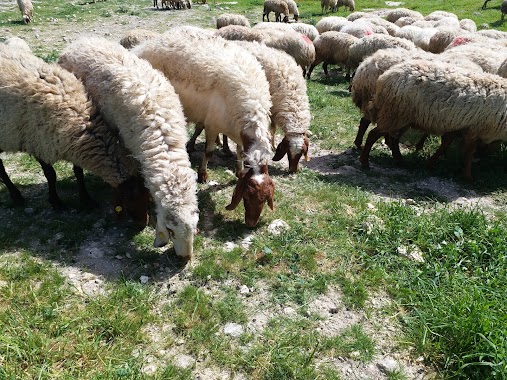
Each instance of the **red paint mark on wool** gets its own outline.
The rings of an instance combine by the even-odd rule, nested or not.
[[[453,47],[469,43],[470,41],[471,43],[471,39],[467,37],[456,37],[452,43],[451,44],[452,48]]]
[[[314,43],[310,40],[312,39],[307,38],[309,37],[303,34],[301,34],[301,36],[305,42],[309,44],[313,44]]]

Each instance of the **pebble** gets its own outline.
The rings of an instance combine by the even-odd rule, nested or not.
[[[250,293],[250,289],[246,285],[242,285],[239,290],[239,293],[243,295],[246,295]]]
[[[230,336],[234,337],[238,337],[242,335],[244,331],[244,327],[236,323],[228,323],[224,326],[223,331],[223,333]]]
[[[267,229],[269,234],[276,236],[280,235],[284,232],[290,229],[290,226],[284,221],[280,219],[276,219],[268,225]]]
[[[26,214],[32,214],[34,213],[34,209],[32,208],[25,208],[24,211]]]
[[[398,363],[393,358],[389,357],[386,357],[377,363],[378,368],[382,371],[387,374],[391,373],[397,369],[398,367]]]
[[[140,279],[141,284],[145,284],[149,281],[149,277],[144,275],[141,275],[139,281]]]

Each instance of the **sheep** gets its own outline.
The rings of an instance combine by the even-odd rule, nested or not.
[[[442,29],[444,30],[439,30],[431,37],[427,46],[427,51],[437,54],[442,53],[454,40],[460,33],[458,30],[450,29]]]
[[[29,0],[17,0],[17,3],[22,15],[24,25],[30,23],[33,19],[33,6],[31,1]]]
[[[139,163],[148,188],[156,206],[157,217],[155,247],[162,247],[172,240],[176,254],[181,257],[190,258],[193,252],[193,242],[199,215],[196,192],[197,188],[195,175],[184,146],[188,138],[182,106],[172,86],[162,74],[118,44],[102,38],[87,38],[80,39],[66,47],[58,60],[59,64],[73,72],[84,83],[92,98],[100,105],[100,109],[106,120],[117,126],[125,144]]]
[[[251,54],[230,42],[220,39],[186,41],[165,35],[156,40],[148,41],[133,50],[138,56],[149,61],[153,67],[163,72],[170,80],[179,95],[188,121],[205,124],[206,138],[205,153],[198,171],[200,182],[207,181],[207,162],[212,157],[215,139],[219,133],[225,134],[237,144],[237,157],[236,172],[239,178],[231,202],[225,209],[234,209],[243,197],[245,209],[245,224],[251,228],[257,224],[265,202],[273,209],[274,184],[268,174],[267,164],[272,155],[269,111],[272,105],[269,90],[269,85],[261,66]],[[243,156],[248,170],[243,172]]]
[[[370,35],[374,33],[372,24],[366,21],[362,20],[357,20],[353,22],[346,25],[342,28],[339,30],[344,33],[350,34],[358,38],[361,38]]]
[[[229,40],[257,41],[258,42],[263,41],[264,35],[260,30],[237,25],[229,25],[221,28],[216,32],[216,36]]]
[[[444,17],[440,19],[436,21],[435,21],[433,26],[436,28],[445,28],[456,29],[460,29],[460,23],[458,19],[453,17]]]
[[[461,19],[459,23],[461,29],[474,33],[477,32],[477,27],[476,22],[470,19]]]
[[[87,95],[82,84],[75,76],[56,65],[46,63],[27,52],[17,50],[8,57],[0,53],[1,70],[0,75],[0,127],[3,138],[0,142],[0,151],[11,152],[21,151],[33,155],[41,165],[48,182],[50,202],[56,210],[65,208],[56,191],[56,174],[51,164],[59,160],[66,160],[73,163],[78,185],[81,202],[90,206],[95,205],[84,185],[83,168],[90,170],[112,186],[115,190],[114,195],[115,208],[119,217],[123,217],[127,213],[132,216],[136,223],[144,226],[147,222],[148,199],[142,185],[142,181],[135,179],[136,169],[117,137],[103,122]],[[8,178],[0,159],[1,176],[8,188],[12,199],[17,204],[23,203],[23,197]],[[28,70],[21,62],[34,64]]]
[[[32,52],[31,48],[25,40],[21,38],[13,36],[6,39],[3,44],[17,51],[28,52],[28,53]]]
[[[490,38],[499,40],[503,40],[507,39],[507,32],[505,32],[497,30],[481,30],[477,32],[477,35],[484,36]]]
[[[312,42],[318,37],[319,33],[315,26],[309,24],[303,23],[290,23],[289,25],[297,32],[307,36]]]
[[[295,173],[298,169],[298,163],[303,154],[308,161],[308,149],[309,141],[306,135],[311,119],[305,79],[301,74],[301,70],[293,60],[288,59],[285,53],[258,43],[242,42],[237,42],[243,48],[249,51],[261,64],[268,80],[272,100],[271,117],[271,131],[273,138],[277,126],[283,129],[285,136],[277,148],[273,160],[278,161],[287,154],[289,162],[289,171]]]
[[[321,13],[323,14],[327,14],[330,9],[331,12],[335,12],[336,10],[337,0],[321,0]]]
[[[383,19],[379,17],[374,17],[370,18],[367,18],[367,21],[374,25],[382,26],[387,31],[389,35],[394,36],[395,36],[397,32],[400,28],[396,25]]]
[[[275,15],[275,22],[282,21],[281,14],[284,14],[283,22],[288,22],[288,18],[289,12],[287,2],[284,0],[264,0],[263,17],[263,22],[265,16],[269,23],[269,13],[274,11]]]
[[[475,44],[471,43],[471,44],[460,45],[444,51],[440,54],[446,57],[456,59],[456,60],[466,58],[480,66],[486,73],[496,74],[501,64],[507,57],[507,49],[497,46],[495,49],[493,44],[488,47],[490,48],[482,46],[482,44]]]
[[[398,26],[400,28],[405,27],[403,26],[411,25],[420,20],[416,18],[407,16],[405,16],[398,18],[394,23],[394,25]]]
[[[264,42],[267,46],[272,47],[285,52],[295,59],[299,66],[302,66],[304,76],[307,69],[315,59],[315,48],[312,41],[305,35],[297,32],[293,29],[288,27],[267,27],[266,22],[261,25],[257,25],[253,28],[248,28],[237,26],[228,26],[218,30],[216,34],[221,37],[230,40],[238,40]]]
[[[398,8],[394,9],[387,12],[385,17],[387,21],[394,23],[400,18],[403,17],[411,17],[415,19],[421,20],[424,19],[423,15],[419,12],[404,8]]]
[[[163,35],[169,35],[173,37],[179,36],[179,38],[186,39],[193,39],[191,40],[200,39],[204,39],[217,38],[217,31],[213,29],[207,29],[189,25],[181,25],[177,26],[174,26],[168,29]],[[245,26],[240,28],[246,28]],[[223,29],[229,27],[224,27]]]
[[[425,60],[413,60],[394,66],[379,77],[373,101],[374,116],[377,126],[369,133],[360,157],[363,168],[369,168],[368,158],[373,144],[384,133],[398,133],[411,126],[436,135],[462,133],[464,137],[464,147],[465,155],[464,176],[466,180],[472,180],[471,166],[472,156],[478,142],[488,144],[494,141],[507,139],[507,128],[505,118],[507,111],[507,81],[499,76],[486,73],[478,73],[457,67],[456,64]],[[397,160],[402,159],[396,146],[392,143],[393,157]]]
[[[505,59],[501,64],[498,69],[497,74],[498,75],[504,78],[507,78],[507,59]]]
[[[319,33],[321,34],[327,31],[330,31],[335,25],[339,24],[343,25],[344,23],[346,24],[350,22],[344,17],[338,16],[327,16],[329,17],[324,17],[320,20],[319,20],[315,26]]]
[[[125,49],[130,49],[144,41],[148,39],[154,38],[160,35],[160,33],[150,30],[138,28],[132,29],[127,31],[122,37],[119,42]]]
[[[359,39],[352,44],[349,48],[347,67],[353,70],[355,70],[364,59],[381,49],[394,48],[401,48],[407,50],[413,50],[417,48],[412,42],[404,39],[387,35],[376,34]]]
[[[432,12],[424,17],[424,20],[431,21],[437,21],[443,19],[441,18],[446,18],[450,17],[456,19],[457,21],[458,17],[453,13],[439,10]]]
[[[250,27],[250,24],[248,20],[244,15],[224,13],[218,16],[216,22],[217,29],[219,29],[225,26],[230,25],[241,25],[246,27]]]
[[[358,19],[363,18],[380,18],[379,16],[370,12],[361,12],[357,11],[359,12],[354,12],[350,14],[346,17],[347,20],[352,22]]]
[[[311,74],[316,66],[322,62],[325,75],[329,76],[327,69],[328,64],[335,64],[343,66],[346,66],[349,56],[349,49],[358,39],[358,38],[346,33],[332,31],[328,31],[321,34],[314,42],[316,53],[315,59],[308,71],[307,78],[310,79]]]
[[[353,12],[355,9],[355,4],[354,0],[337,0],[336,9],[337,12],[341,6],[344,6],[345,10],[348,6],[350,12]]]
[[[502,0],[501,7],[500,6],[501,16],[501,22],[503,23],[505,15],[507,14],[507,0]]]
[[[297,4],[294,0],[286,0],[288,6],[289,14],[293,14],[294,20],[297,21],[298,21],[299,17],[299,12]]]

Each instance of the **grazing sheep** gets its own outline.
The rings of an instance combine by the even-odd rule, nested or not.
[[[248,20],[244,15],[224,13],[218,16],[216,22],[217,29],[219,29],[225,26],[230,25],[239,25],[247,27],[250,27],[250,24]]]
[[[314,42],[316,53],[315,59],[308,71],[307,78],[310,79],[311,74],[316,66],[323,62],[324,75],[329,76],[327,68],[328,64],[334,64],[346,67],[349,57],[349,48],[359,39],[347,33],[329,31],[321,34]]]
[[[199,172],[199,181],[207,180],[207,162],[212,156],[217,135],[222,132],[237,144],[237,161],[236,172],[239,178],[229,209],[235,208],[242,197],[245,207],[245,221],[248,226],[255,226],[258,221],[265,201],[272,209],[274,185],[267,172],[267,164],[272,155],[269,111],[272,106],[268,83],[262,67],[251,54],[232,43],[221,39],[199,40],[186,41],[165,35],[156,40],[147,41],[135,49],[135,53],[140,57],[149,61],[153,67],[163,72],[170,80],[179,95],[186,116],[189,122],[204,123],[206,134],[206,146]],[[246,175],[243,170],[243,158],[248,169]]]
[[[269,23],[269,13],[274,11],[275,15],[275,21],[277,22],[282,21],[281,14],[284,14],[283,22],[288,22],[289,9],[286,0],[264,0],[263,17],[263,22],[265,16]]]
[[[373,26],[368,22],[360,19],[346,25],[340,29],[340,32],[350,34],[358,38],[361,38],[370,35],[374,33]]]
[[[133,29],[127,31],[122,37],[119,42],[125,49],[130,49],[144,41],[148,39],[154,38],[159,36],[159,33],[151,30],[137,28]]]
[[[287,154],[289,162],[289,172],[296,172],[298,168],[298,163],[303,154],[308,161],[308,148],[309,142],[306,135],[311,119],[306,83],[301,73],[301,69],[293,60],[287,59],[287,54],[261,44],[246,42],[237,42],[243,48],[249,51],[260,62],[268,80],[272,102],[271,115],[271,133],[274,141],[276,127],[280,127],[284,131],[285,137],[278,146],[273,161],[279,161]]]
[[[157,216],[155,246],[160,247],[172,240],[177,256],[190,257],[193,252],[193,242],[198,220],[196,175],[191,166],[185,145],[188,138],[185,119],[181,105],[173,87],[161,73],[151,67],[149,63],[137,57],[118,44],[101,38],[93,38],[87,37],[68,45],[59,59],[60,64],[76,74],[84,83],[91,96],[100,106],[100,111],[109,122],[117,126],[125,145],[139,162],[143,176],[156,206]]]
[[[429,21],[438,21],[442,19],[443,18],[453,18],[457,20],[458,18],[454,13],[438,10],[432,12],[424,17],[424,20]]]
[[[347,20],[352,22],[358,19],[363,18],[380,18],[379,16],[370,12],[363,12],[357,11],[359,12],[354,12],[350,14],[346,17]]]
[[[477,27],[476,22],[470,19],[461,19],[459,23],[461,29],[474,33],[477,32]]]
[[[17,0],[17,3],[20,10],[21,11],[24,24],[26,24],[30,23],[33,19],[33,6],[31,1],[29,0]]]
[[[11,48],[17,52],[19,51],[31,53],[32,52],[31,48],[25,40],[21,38],[13,36],[6,39],[3,44]]]
[[[424,19],[423,15],[419,12],[404,8],[397,8],[387,12],[385,16],[385,19],[390,22],[395,23],[399,18],[404,17],[410,17],[415,19],[420,20]]]
[[[395,36],[397,32],[400,28],[398,26],[379,17],[374,17],[370,18],[367,18],[368,22],[369,22],[374,25],[382,26],[387,31],[389,35],[394,36]]]
[[[445,63],[437,61],[413,60],[394,66],[379,77],[373,102],[374,116],[377,126],[369,133],[360,158],[363,168],[369,168],[368,157],[373,144],[382,134],[400,132],[409,127],[414,127],[428,133],[438,135],[460,132],[464,135],[465,166],[464,173],[465,179],[472,180],[471,168],[472,156],[478,142],[488,144],[494,141],[507,139],[507,128],[505,116],[507,112],[507,81],[499,76],[486,73],[478,73],[457,67],[455,63]],[[401,157],[396,146],[392,143],[393,157],[399,161]]]
[[[312,42],[318,37],[319,33],[315,26],[309,24],[303,23],[290,23],[289,25],[297,32],[307,36]]]
[[[459,30],[449,29],[442,29],[444,30],[439,30],[431,37],[427,46],[427,51],[436,54],[442,53],[454,40],[458,36],[460,32]]]
[[[261,30],[237,25],[230,25],[220,28],[216,33],[216,35],[227,40],[232,40],[255,41],[259,42],[264,40],[264,35]]]
[[[349,69],[355,70],[363,60],[377,51],[382,49],[395,48],[399,48],[407,50],[413,50],[417,47],[412,42],[401,38],[391,36],[389,35],[375,34],[356,40],[349,48],[347,66]]]
[[[337,0],[321,0],[321,13],[323,14],[327,14],[330,9],[331,12],[335,12],[336,10]]]
[[[103,122],[87,95],[81,82],[73,75],[55,64],[47,64],[27,52],[17,50],[8,57],[0,53],[0,127],[1,131],[0,150],[7,152],[25,152],[34,156],[41,165],[48,182],[50,203],[57,209],[62,209],[63,205],[56,191],[56,174],[52,166],[56,161],[67,160],[74,164],[74,172],[77,178],[80,198],[84,204],[95,205],[85,188],[82,167],[90,170],[115,188],[115,208],[122,217],[127,211],[139,224],[146,225],[147,219],[148,200],[144,193],[141,183],[132,177],[136,169],[117,137]],[[0,176],[8,188],[14,203],[23,203],[23,197],[8,178],[0,159]],[[21,62],[34,64],[28,70]]]
[[[289,14],[292,14],[294,18],[295,21],[298,21],[299,17],[299,12],[297,4],[294,0],[286,0],[288,6]]]
[[[484,36],[493,39],[502,40],[506,40],[507,38],[507,32],[505,32],[497,30],[493,30],[489,29],[491,30],[481,30],[477,32],[477,35]]]
[[[217,38],[217,31],[213,29],[209,29],[188,25],[180,25],[169,28],[163,35],[168,35],[174,38],[178,36],[183,39],[193,39],[191,40],[200,39],[204,39]]]
[[[336,9],[337,12],[341,6],[344,6],[345,10],[348,6],[350,12],[353,12],[355,9],[355,4],[354,0],[337,0]]]
[[[491,44],[488,48],[479,43],[472,43],[468,44],[460,45],[445,50],[441,55],[450,59],[451,58],[457,61],[460,59],[467,59],[475,63],[481,67],[484,72],[495,74],[497,73],[501,64],[507,57],[507,49]]]
[[[337,16],[327,16],[329,17],[324,17],[320,20],[319,20],[315,26],[319,33],[321,34],[327,31],[334,29],[332,28],[338,24],[342,25],[350,23],[349,22],[345,17]]]
[[[401,28],[405,26],[412,25],[418,21],[422,21],[420,19],[412,17],[406,16],[405,16],[398,18],[394,23],[394,25],[399,26],[397,27]]]

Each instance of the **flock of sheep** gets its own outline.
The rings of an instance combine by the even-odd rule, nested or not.
[[[315,26],[302,23],[259,23],[252,28],[244,15],[225,14],[217,18],[217,30],[186,26],[173,27],[162,34],[136,29],[125,34],[119,43],[100,38],[82,38],[68,45],[55,63],[46,63],[34,55],[24,41],[15,37],[0,45],[0,132],[0,152],[28,152],[40,162],[48,181],[50,201],[55,208],[63,207],[56,191],[56,174],[52,166],[58,159],[73,162],[81,201],[94,204],[83,182],[83,167],[99,176],[114,188],[114,208],[119,217],[129,216],[140,225],[147,225],[149,204],[153,202],[156,209],[156,233],[154,245],[160,247],[172,241],[178,256],[191,257],[198,220],[197,183],[208,180],[207,167],[220,134],[233,140],[237,146],[236,174],[238,178],[228,209],[233,210],[243,199],[246,225],[255,227],[266,203],[273,210],[275,185],[269,175],[268,163],[288,156],[290,172],[296,172],[301,157],[308,159],[310,112],[306,84],[316,66],[322,63],[326,76],[328,64],[340,65],[352,77],[350,87],[353,102],[363,113],[354,145],[362,149],[360,162],[367,169],[371,147],[383,135],[396,160],[400,160],[399,140],[405,129],[416,128],[424,133],[442,136],[442,145],[430,160],[433,164],[455,138],[460,137],[465,151],[465,177],[471,180],[471,161],[477,145],[507,140],[507,79],[507,33],[490,30],[478,31],[473,20],[460,20],[451,13],[437,11],[426,16],[411,10],[399,8],[381,14],[355,12],[346,17],[325,17]],[[187,150],[193,148],[197,134],[203,130],[206,135],[205,150],[197,175],[191,167]],[[15,203],[22,203],[24,198],[9,178],[0,159],[0,176]],[[277,127],[283,132],[283,140],[276,146],[274,137]],[[376,123],[362,148],[363,136],[371,122]],[[196,132],[190,141],[186,125],[194,122]]]

